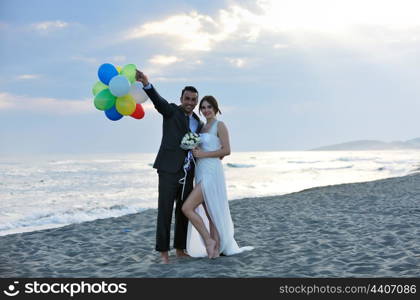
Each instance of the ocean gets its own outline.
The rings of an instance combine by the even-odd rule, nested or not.
[[[157,208],[157,172],[152,166],[156,153],[134,153],[130,154],[41,155],[20,157],[4,156],[0,158],[0,235],[31,231],[64,226],[69,224],[136,213],[149,208]],[[287,194],[314,187],[346,183],[363,182],[406,175],[420,171],[420,150],[401,150],[397,151],[289,151],[267,152],[236,152],[223,159],[229,200],[245,198]]]

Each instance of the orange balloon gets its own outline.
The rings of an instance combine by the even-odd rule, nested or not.
[[[136,119],[142,119],[144,117],[145,113],[143,108],[141,104],[137,103],[136,105],[136,109],[135,110],[130,116]]]

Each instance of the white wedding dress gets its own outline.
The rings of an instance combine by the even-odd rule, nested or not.
[[[234,238],[234,228],[230,212],[222,163],[219,157],[215,158],[201,158],[196,160],[195,177],[195,185],[201,184],[205,204],[210,217],[215,225],[219,234],[220,242],[219,253],[226,255],[231,255],[254,249],[251,246],[239,248]],[[207,257],[207,254],[204,241],[190,221],[188,225],[186,252],[193,257]],[[211,126],[208,133],[200,133],[201,142],[200,147],[203,151],[215,151],[221,148],[220,140],[217,135],[217,119]],[[194,212],[199,214],[203,220],[209,231],[209,221],[205,211],[203,205],[199,205]]]

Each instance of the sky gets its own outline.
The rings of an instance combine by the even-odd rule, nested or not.
[[[149,100],[144,106],[146,114],[142,120],[127,117],[115,122],[109,120],[93,104],[92,85],[98,81],[97,70],[102,63],[111,63],[119,67],[133,63],[147,75],[160,94],[171,102],[178,103],[183,86],[194,85],[201,95],[214,95],[223,114],[217,118],[225,122],[230,134],[232,151],[262,151],[305,150],[326,145],[366,139],[388,141],[405,140],[420,137],[420,17],[420,2],[408,0],[310,0],[200,1],[194,0],[154,1],[125,0],[119,1],[0,0],[0,154],[157,152],[161,138],[162,117],[157,113]]]

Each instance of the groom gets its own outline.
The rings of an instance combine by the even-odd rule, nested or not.
[[[173,103],[169,103],[163,98],[159,94],[149,82],[147,76],[143,73],[137,70],[136,75],[136,80],[141,82],[146,93],[153,103],[155,108],[163,117],[163,134],[159,151],[155,161],[153,167],[157,169],[159,180],[158,213],[156,237],[156,245],[155,249],[160,252],[163,263],[169,263],[169,252],[171,222],[174,203],[176,199],[174,248],[176,248],[176,253],[177,257],[188,256],[184,251],[186,247],[186,241],[188,225],[188,220],[182,212],[181,208],[184,201],[193,189],[194,166],[188,171],[185,181],[185,187],[183,199],[181,197],[183,185],[179,182],[185,175],[183,167],[188,153],[180,147],[181,141],[185,134],[190,131],[198,133],[203,125],[199,118],[193,111],[198,102],[198,92],[193,86],[186,86],[182,91],[180,100],[181,104],[177,105]]]

